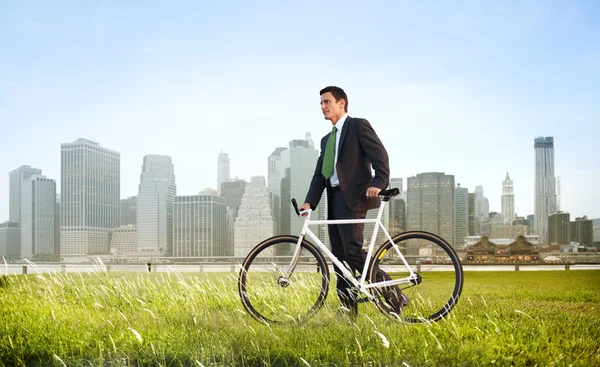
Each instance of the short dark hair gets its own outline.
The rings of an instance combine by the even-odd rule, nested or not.
[[[348,112],[348,98],[344,90],[343,89],[336,86],[327,86],[320,91],[320,95],[330,92],[333,96],[335,98],[336,102],[341,99],[345,100],[345,112]]]

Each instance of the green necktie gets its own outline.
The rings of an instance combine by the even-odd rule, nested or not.
[[[322,175],[328,180],[333,174],[334,170],[335,152],[336,140],[336,136],[337,128],[334,126],[326,144],[325,154],[324,155],[322,167]]]

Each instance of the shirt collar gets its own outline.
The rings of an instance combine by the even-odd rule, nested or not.
[[[348,113],[345,113],[337,122],[334,126],[337,128],[337,131],[341,131],[345,122],[345,121],[348,117]]]

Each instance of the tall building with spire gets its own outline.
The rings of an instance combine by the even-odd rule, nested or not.
[[[540,237],[540,243],[545,244],[548,237],[548,219],[551,214],[555,212],[557,208],[556,195],[556,189],[555,187],[556,181],[554,169],[554,141],[553,137],[538,137],[534,139],[535,161],[535,187],[534,230]]]
[[[139,192],[137,198],[137,250],[158,256],[172,253],[173,237],[173,217],[176,188],[174,170],[171,157],[162,155],[146,155],[143,160],[142,172],[140,176]]]
[[[230,180],[230,161],[229,157],[227,153],[225,153],[221,150],[220,154],[218,155],[217,170],[217,188],[219,195],[221,188],[221,183],[226,182]]]
[[[515,218],[514,198],[513,187],[513,181],[510,179],[508,171],[505,178],[503,184],[501,202],[501,212],[504,218],[505,224],[512,225]]]
[[[120,153],[103,147],[96,142],[84,139],[79,139],[75,142],[61,144],[61,261],[86,261],[88,255],[109,253],[109,236],[112,229],[118,227],[120,223]]]

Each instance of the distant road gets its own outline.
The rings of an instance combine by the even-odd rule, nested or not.
[[[57,272],[67,272],[71,273],[75,272],[99,272],[107,270],[111,272],[148,272],[148,267],[143,264],[113,264],[105,266],[89,264],[41,264],[31,265],[26,265],[27,274],[33,274]],[[151,268],[151,272],[176,272],[187,273],[210,272],[239,272],[239,265],[231,264],[191,265],[193,264],[179,265],[153,264]],[[465,264],[462,268],[466,271],[515,271],[515,265],[471,265]],[[565,270],[565,265],[556,265],[552,264],[544,265],[527,265],[519,264],[519,271],[536,271]],[[23,274],[23,264],[0,264],[0,275],[13,274]],[[574,264],[570,266],[570,270],[600,270],[600,265],[592,264]],[[451,266],[443,265],[436,268],[439,271],[449,270]],[[425,272],[427,265],[423,266]]]

